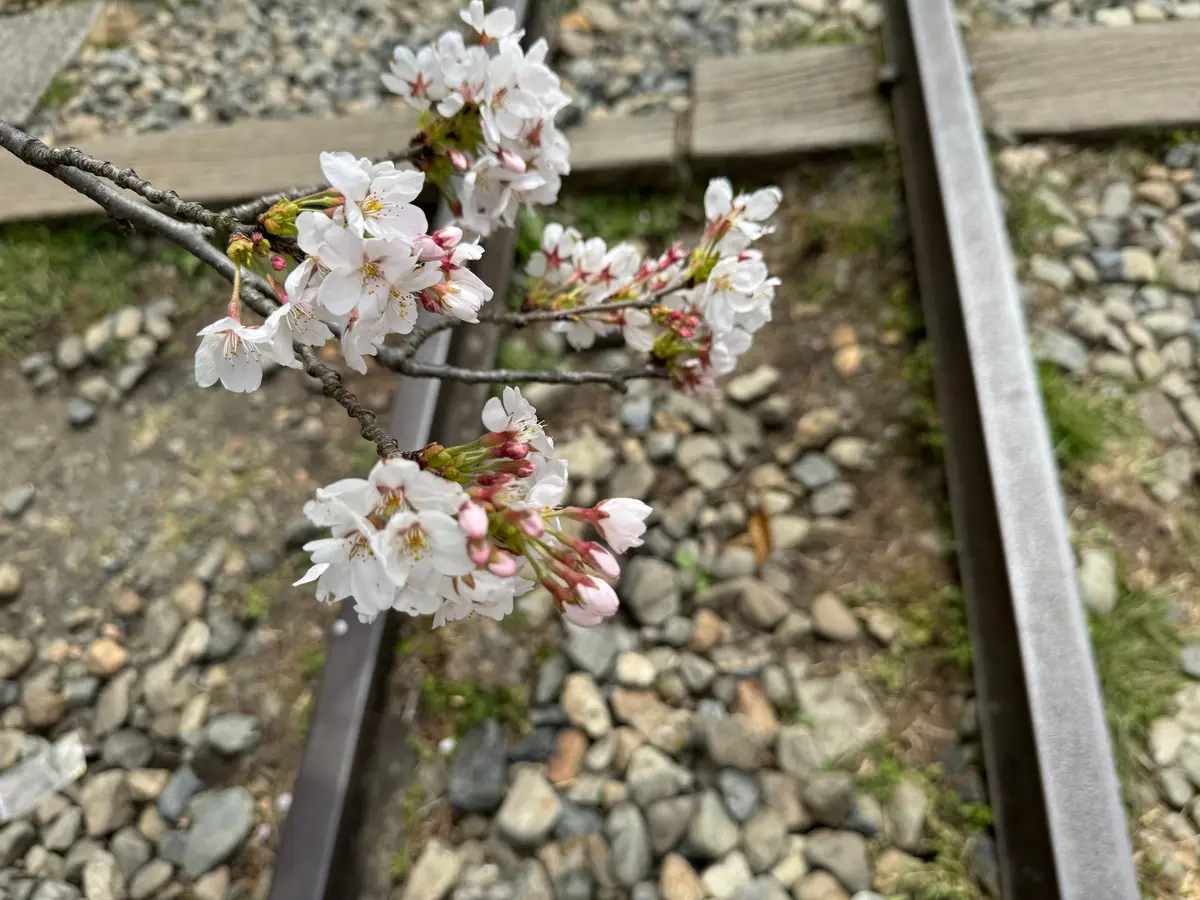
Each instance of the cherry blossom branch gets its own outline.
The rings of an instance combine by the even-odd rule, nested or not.
[[[613,372],[552,370],[477,369],[446,364],[429,363],[407,358],[401,362],[398,370],[404,374],[417,377],[448,379],[472,383],[537,383],[579,385],[594,383],[604,384],[624,394],[628,389],[628,381],[644,379],[665,379],[669,376],[665,369],[651,366],[618,370]]]
[[[675,285],[643,298],[632,301],[617,301],[567,309],[542,309],[526,311],[502,311],[483,313],[479,316],[480,321],[492,324],[502,324],[518,327],[539,322],[554,321],[563,321],[586,316],[625,311],[635,309],[648,309],[660,303],[663,297],[677,289],[681,286]]]
[[[273,206],[280,201],[298,199],[321,190],[323,186],[319,185],[300,188],[293,188],[264,195],[258,198],[222,210],[221,215],[231,217],[243,225],[256,226],[258,217],[265,213]],[[273,235],[272,241],[276,240]]]
[[[48,172],[59,166],[69,166],[94,176],[104,178],[141,196],[151,203],[163,206],[177,218],[207,227],[229,231],[235,227],[236,221],[233,217],[212,212],[199,203],[185,201],[173,191],[158,188],[141,178],[130,168],[121,168],[110,162],[97,159],[74,147],[52,148],[37,138],[4,121],[0,121],[0,144],[25,163]]]

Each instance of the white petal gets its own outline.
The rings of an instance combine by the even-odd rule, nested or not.
[[[207,336],[201,342],[195,354],[194,368],[196,381],[200,387],[209,387],[216,383],[219,378],[216,356],[220,353],[220,339]]]
[[[711,180],[705,192],[704,199],[705,215],[708,220],[716,220],[729,213],[732,207],[733,193],[730,182],[724,178],[717,178]]]
[[[482,415],[482,422],[485,428],[492,432],[502,432],[508,429],[509,417],[499,398],[493,397],[486,402]]]
[[[348,152],[321,152],[320,157],[320,165],[323,173],[333,188],[341,192],[349,199],[360,201],[365,197],[370,183],[369,177],[358,164],[356,158]]]
[[[318,579],[329,567],[330,563],[320,563],[311,566],[305,574],[300,579],[293,583],[293,586],[298,586],[309,583]]]

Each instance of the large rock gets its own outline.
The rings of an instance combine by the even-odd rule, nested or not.
[[[571,721],[594,739],[602,738],[612,730],[612,721],[607,702],[592,676],[581,672],[576,672],[567,677],[562,693],[562,705]]]
[[[811,724],[812,739],[822,765],[847,757],[884,738],[887,732],[887,722],[876,701],[857,673],[850,671],[844,671],[831,678],[808,679],[795,685],[800,708]]]
[[[648,556],[638,556],[626,565],[621,579],[620,592],[625,604],[643,625],[659,625],[680,611],[681,597],[676,568],[661,560]]]
[[[93,837],[108,835],[131,821],[134,814],[132,795],[127,783],[125,771],[113,770],[92,776],[84,785],[80,793],[80,804],[83,810],[88,836]]]
[[[448,796],[452,805],[461,812],[490,813],[499,807],[504,798],[506,783],[506,750],[503,730],[495,719],[489,718],[468,731],[456,749],[448,787]]]
[[[631,803],[621,803],[610,812],[605,827],[605,832],[609,842],[612,869],[618,883],[625,887],[631,887],[649,875],[653,859],[646,821],[637,807]]]
[[[195,879],[215,868],[229,858],[248,835],[252,824],[253,798],[244,788],[237,787],[220,791],[204,804],[187,834],[183,856],[182,867],[189,878]]]
[[[459,877],[461,862],[456,852],[435,838],[427,843],[408,877],[402,897],[405,900],[442,900],[450,893]]]
[[[737,824],[730,818],[718,794],[710,790],[701,795],[689,827],[687,836],[689,845],[698,855],[708,859],[718,859],[735,848],[739,841],[739,830]]]
[[[532,847],[537,845],[549,835],[561,813],[560,801],[552,786],[534,769],[522,769],[516,777],[494,821],[500,837],[517,847]]]
[[[633,751],[625,776],[630,796],[643,807],[660,800],[675,796],[690,789],[694,781],[693,772],[675,762],[658,749],[644,744]]]
[[[872,882],[870,862],[865,839],[855,832],[818,829],[806,837],[806,852],[809,863],[813,866],[827,871],[834,875],[847,890],[853,892],[869,890]]]

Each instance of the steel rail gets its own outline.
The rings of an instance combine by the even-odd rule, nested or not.
[[[884,27],[888,72],[921,300],[935,361],[935,387],[946,438],[946,469],[972,640],[986,770],[995,814],[1003,895],[1011,900],[1136,900],[1139,896],[1102,700],[1077,585],[1059,476],[1051,448],[1004,222],[952,0],[890,0]]]
[[[363,809],[362,794],[369,788],[356,778],[365,768],[380,715],[377,706],[384,680],[392,667],[397,621],[391,614],[378,617],[371,625],[361,625],[349,604],[344,603],[327,640],[326,660],[314,702],[310,728],[293,789],[293,799],[280,834],[268,900],[349,900],[360,893],[353,844]],[[460,391],[444,391],[438,380],[398,377],[392,403],[389,431],[403,447],[418,448],[428,442],[434,423],[447,417],[446,405],[457,408],[471,401]],[[503,303],[512,264],[515,235],[501,231],[484,242],[486,250],[480,266],[480,274],[496,293],[495,302]],[[424,343],[415,357],[427,362],[444,363],[451,352],[451,332],[447,329]],[[508,0],[502,3],[514,9],[520,24],[529,19],[532,0]],[[434,219],[435,228],[450,224],[453,218],[443,200]],[[488,351],[486,345],[473,354],[477,364]],[[422,309],[419,324],[427,322],[428,314]]]

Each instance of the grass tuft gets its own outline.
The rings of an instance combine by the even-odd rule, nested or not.
[[[1027,257],[1038,250],[1054,226],[1063,223],[1063,219],[1049,208],[1032,190],[1013,190],[1006,195],[1007,204],[1005,210],[1008,231],[1014,255],[1021,257]]]
[[[427,675],[422,684],[421,695],[425,710],[432,716],[447,716],[451,719],[455,735],[460,737],[475,725],[489,718],[494,718],[503,725],[517,731],[522,730],[528,723],[527,699],[523,688],[508,686],[488,688],[472,683],[444,684],[432,675]]]
[[[1136,436],[1139,431],[1137,416],[1125,398],[1103,394],[1086,388],[1068,379],[1052,362],[1042,361],[1038,367],[1038,377],[1052,445],[1061,469],[1066,473],[1079,474],[1086,465],[1103,460],[1109,439]]]
[[[1094,657],[1102,691],[1120,780],[1128,787],[1140,776],[1148,775],[1151,767],[1146,751],[1151,721],[1169,712],[1169,704],[1184,682],[1179,663],[1182,641],[1176,625],[1171,621],[1171,599],[1164,593],[1131,588],[1123,583],[1114,611],[1106,617],[1088,613]]]

